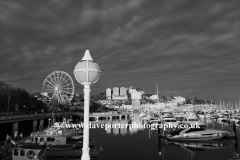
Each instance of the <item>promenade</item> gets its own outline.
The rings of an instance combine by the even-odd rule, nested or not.
[[[77,112],[70,111],[66,112],[58,112],[50,113],[52,112],[47,113],[29,114],[23,114],[19,113],[15,114],[8,114],[8,117],[7,114],[0,114],[0,124],[3,123],[16,122],[30,120],[34,120],[50,118],[54,116],[55,117],[69,117],[76,116],[80,118],[81,119],[83,119],[83,113],[81,112]],[[127,113],[119,113],[115,111],[111,111],[113,112],[101,112],[91,113],[89,114],[89,118],[97,118],[95,119],[103,118],[107,119],[118,118],[127,117],[131,114]]]
[[[9,114],[8,116],[5,114],[0,114],[0,123],[6,123],[20,121],[33,120],[49,118],[53,116],[55,117],[59,117],[72,116],[73,114],[74,113],[74,115],[83,116],[83,113],[79,112],[75,112],[68,111],[70,112],[62,112],[50,113],[46,113],[30,114]]]
[[[111,111],[113,112],[108,112],[94,113],[90,113],[89,118],[95,118],[95,120],[104,119],[110,119],[117,118],[121,119],[122,117],[126,118],[130,115],[132,114],[126,112],[124,113],[119,113],[115,111]]]

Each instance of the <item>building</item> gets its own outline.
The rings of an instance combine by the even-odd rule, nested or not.
[[[153,95],[149,97],[151,100],[158,100],[158,95]]]
[[[113,90],[113,96],[119,96],[119,88],[118,87],[114,87]]]
[[[178,103],[179,104],[183,104],[187,101],[186,100],[184,97],[178,96],[176,97],[174,97],[174,102]]]
[[[111,99],[112,95],[112,93],[111,88],[107,88],[106,91],[106,95],[107,99]]]
[[[128,99],[127,95],[123,96],[114,96],[113,95],[112,100],[128,100]]]
[[[48,97],[48,93],[46,92],[42,92],[41,95],[47,97]]]
[[[133,101],[132,99],[132,104],[133,108],[140,108],[141,107],[141,103],[140,100],[134,99]]]
[[[131,86],[129,89],[129,94],[134,93],[132,92],[137,92],[137,90],[132,88]]]
[[[141,91],[137,92],[139,91],[134,91],[136,92],[131,92],[131,99],[134,100],[141,100],[142,98],[143,92]]]
[[[127,91],[125,87],[121,87],[120,90],[120,96],[126,96],[127,95]]]
[[[113,90],[112,96],[112,100],[127,100],[128,99],[127,92],[126,88],[125,87],[121,87],[120,89],[120,93],[119,90],[119,88],[118,87],[114,87]],[[110,92],[109,89],[110,89],[109,87],[108,92]]]

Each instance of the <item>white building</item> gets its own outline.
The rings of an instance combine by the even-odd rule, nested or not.
[[[128,100],[128,99],[127,95],[123,96],[112,96],[112,100]]]
[[[107,88],[106,91],[106,95],[107,99],[111,99],[112,93],[111,92],[111,88]]]
[[[113,90],[113,96],[119,96],[119,88],[118,87],[114,87]]]
[[[186,100],[184,97],[178,96],[176,97],[174,97],[174,102],[181,104],[184,104]]]
[[[157,100],[158,99],[158,95],[153,95],[149,97],[149,98],[153,100]]]
[[[134,100],[141,100],[142,98],[143,93],[140,91],[139,92],[137,91],[133,92],[131,92],[131,99]]]
[[[129,90],[129,94],[136,92],[138,91],[136,89],[132,89],[130,86]]]
[[[119,92],[119,88],[118,87],[114,87],[113,89],[112,100],[127,100],[128,99],[127,94],[127,89],[125,87],[121,87],[120,90],[120,94]]]
[[[135,99],[133,100],[132,101],[132,107],[135,108],[140,108],[141,106],[141,104],[139,100]]]
[[[42,92],[41,95],[47,97],[48,97],[48,93],[46,92]]]
[[[120,90],[120,96],[126,96],[127,95],[127,91],[125,87],[121,87]]]

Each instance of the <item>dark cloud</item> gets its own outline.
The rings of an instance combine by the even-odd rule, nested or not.
[[[25,88],[30,92],[41,91],[42,83],[46,76],[53,71],[60,70],[66,71],[73,77],[73,69],[84,54],[85,50],[89,49],[94,59],[101,68],[102,74],[98,83],[93,86],[92,93],[103,91],[107,88],[116,86],[139,87],[148,92],[155,92],[155,84],[159,83],[159,93],[169,95],[178,95],[211,99],[216,100],[222,99],[231,100],[239,100],[239,87],[240,49],[239,44],[240,26],[239,22],[240,10],[240,2],[236,0],[216,0],[210,1],[206,0],[200,1],[185,0],[181,1],[177,0],[123,0],[119,1],[109,0],[73,0],[69,1],[49,0],[38,1],[16,0],[0,1],[0,65],[0,78],[16,86]],[[77,92],[81,92],[81,87],[75,80]]]

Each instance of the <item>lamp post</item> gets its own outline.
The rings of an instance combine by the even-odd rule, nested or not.
[[[10,98],[10,94],[8,97],[8,102],[7,115],[7,119],[9,119],[9,106]]]
[[[211,109],[213,109],[212,103],[212,99],[211,102]]]
[[[50,123],[51,119],[49,117],[49,121],[48,128],[50,128]]]
[[[86,50],[85,54],[81,61],[76,65],[74,71],[74,75],[76,79],[80,84],[84,85],[84,90],[83,88],[84,94],[84,123],[83,138],[83,142],[82,155],[81,160],[90,160],[89,149],[89,130],[88,126],[89,120],[89,109],[90,89],[90,85],[96,83],[98,80],[100,76],[101,70],[100,72],[100,67],[94,62],[90,54],[89,50]]]

